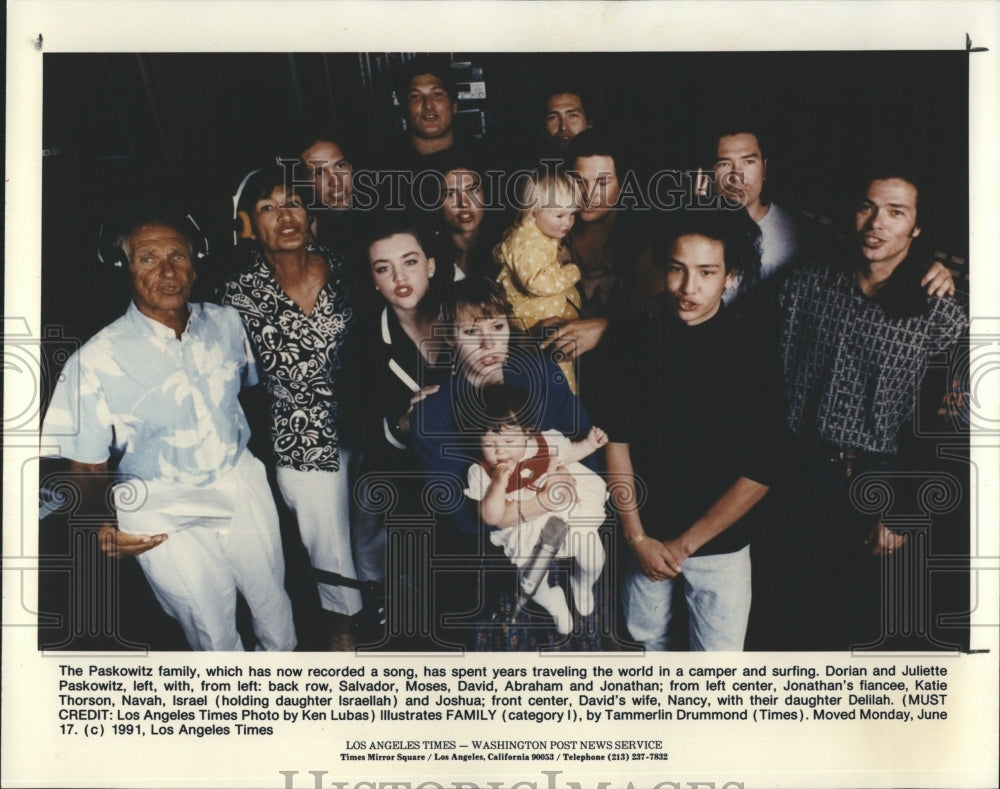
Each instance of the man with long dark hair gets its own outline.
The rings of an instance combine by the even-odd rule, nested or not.
[[[888,528],[879,517],[864,513],[852,494],[852,482],[865,471],[885,475],[898,451],[898,435],[915,408],[919,384],[932,357],[954,345],[968,328],[967,306],[955,297],[935,298],[925,293],[921,283],[931,263],[916,244],[922,230],[918,206],[920,191],[916,178],[897,170],[884,170],[869,178],[854,214],[854,250],[837,265],[801,267],[792,273],[780,291],[782,322],[780,337],[789,425],[797,446],[796,483],[789,486],[798,500],[791,530],[798,533],[806,554],[789,574],[801,579],[788,596],[804,600],[802,646],[840,650],[877,636],[880,567],[906,548],[906,537]]]

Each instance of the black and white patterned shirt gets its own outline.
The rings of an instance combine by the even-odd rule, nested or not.
[[[278,466],[304,471],[337,471],[340,467],[340,413],[338,381],[341,374],[343,344],[356,319],[343,280],[342,262],[325,248],[309,246],[308,251],[323,255],[331,268],[328,283],[320,290],[313,311],[307,316],[275,281],[272,270],[259,248],[253,251],[253,263],[226,283],[222,301],[238,309],[257,358],[259,375],[270,396],[271,430]]]
[[[779,298],[783,319],[780,338],[791,432],[845,451],[896,454],[898,431],[914,411],[918,388],[931,357],[953,345],[969,326],[966,306],[955,298],[928,298],[928,313],[908,318],[889,318],[878,303],[863,294],[852,269],[811,265],[793,272],[783,285]]]

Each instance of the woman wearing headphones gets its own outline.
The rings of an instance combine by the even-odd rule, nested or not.
[[[249,222],[253,242],[250,265],[234,276],[225,286],[222,301],[238,309],[257,358],[260,378],[269,394],[271,433],[277,466],[277,482],[285,502],[297,518],[300,534],[314,569],[356,579],[350,536],[350,486],[348,480],[348,457],[342,434],[344,393],[342,372],[345,343],[355,321],[340,259],[313,242],[305,204],[278,166],[259,170],[247,179],[237,201],[237,209]],[[350,649],[350,617],[362,610],[362,597],[357,589],[318,583],[319,597],[334,641]]]

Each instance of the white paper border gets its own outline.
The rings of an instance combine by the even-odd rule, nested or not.
[[[993,3],[866,2],[538,3],[460,2],[443,3],[281,2],[212,0],[167,2],[10,0],[8,4],[5,316],[23,318],[32,336],[39,336],[41,163],[41,52],[222,51],[528,51],[958,49],[966,39],[991,50],[973,55],[970,74],[972,199],[971,211],[972,311],[976,323],[994,333],[1000,328],[997,298],[998,185],[997,100],[1000,93],[1000,5]],[[45,688],[51,686],[58,658],[39,658],[33,626],[18,627],[21,607],[36,597],[30,563],[38,550],[34,502],[15,495],[4,496],[3,786],[178,786],[180,776],[191,786],[282,786],[277,769],[331,770],[326,780],[379,779],[369,770],[353,777],[309,741],[232,742],[234,753],[219,754],[219,742],[137,748],[127,741],[88,742],[85,748],[68,748],[53,733]],[[995,785],[997,757],[997,630],[998,568],[997,441],[972,439],[981,482],[974,506],[979,620],[988,626],[973,629],[973,648],[991,650],[974,672],[961,672],[957,683],[975,683],[962,722],[925,741],[901,738],[858,746],[864,740],[857,728],[844,730],[847,759],[819,766],[810,761],[809,740],[841,736],[813,725],[805,739],[768,726],[760,737],[722,727],[694,727],[682,750],[687,768],[673,764],[661,780],[737,780],[748,786]],[[22,490],[21,465],[35,451],[29,440],[5,438],[4,490]],[[997,375],[984,371],[975,392],[996,423]],[[509,786],[521,778],[544,786],[544,777],[511,764],[493,776]],[[607,768],[564,772],[587,786],[612,775],[624,787],[627,778]],[[531,656],[484,655],[486,665],[523,663]],[[33,393],[6,391],[5,417]],[[913,771],[900,771],[896,750],[904,749]],[[286,656],[281,663],[317,661],[317,657]],[[715,740],[721,733],[732,747],[720,751]],[[381,780],[407,773],[394,765]],[[488,780],[476,770],[463,775],[468,780]],[[794,656],[782,656],[768,662],[794,662]],[[764,662],[761,656],[750,655],[746,663]],[[460,779],[442,772],[439,781]],[[219,776],[220,763],[231,772]]]

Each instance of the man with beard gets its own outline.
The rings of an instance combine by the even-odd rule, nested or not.
[[[551,84],[544,102],[543,128],[544,144],[543,156],[560,158],[564,156],[572,140],[581,132],[594,126],[592,118],[587,112],[584,94],[581,88],[569,85],[559,85]]]

